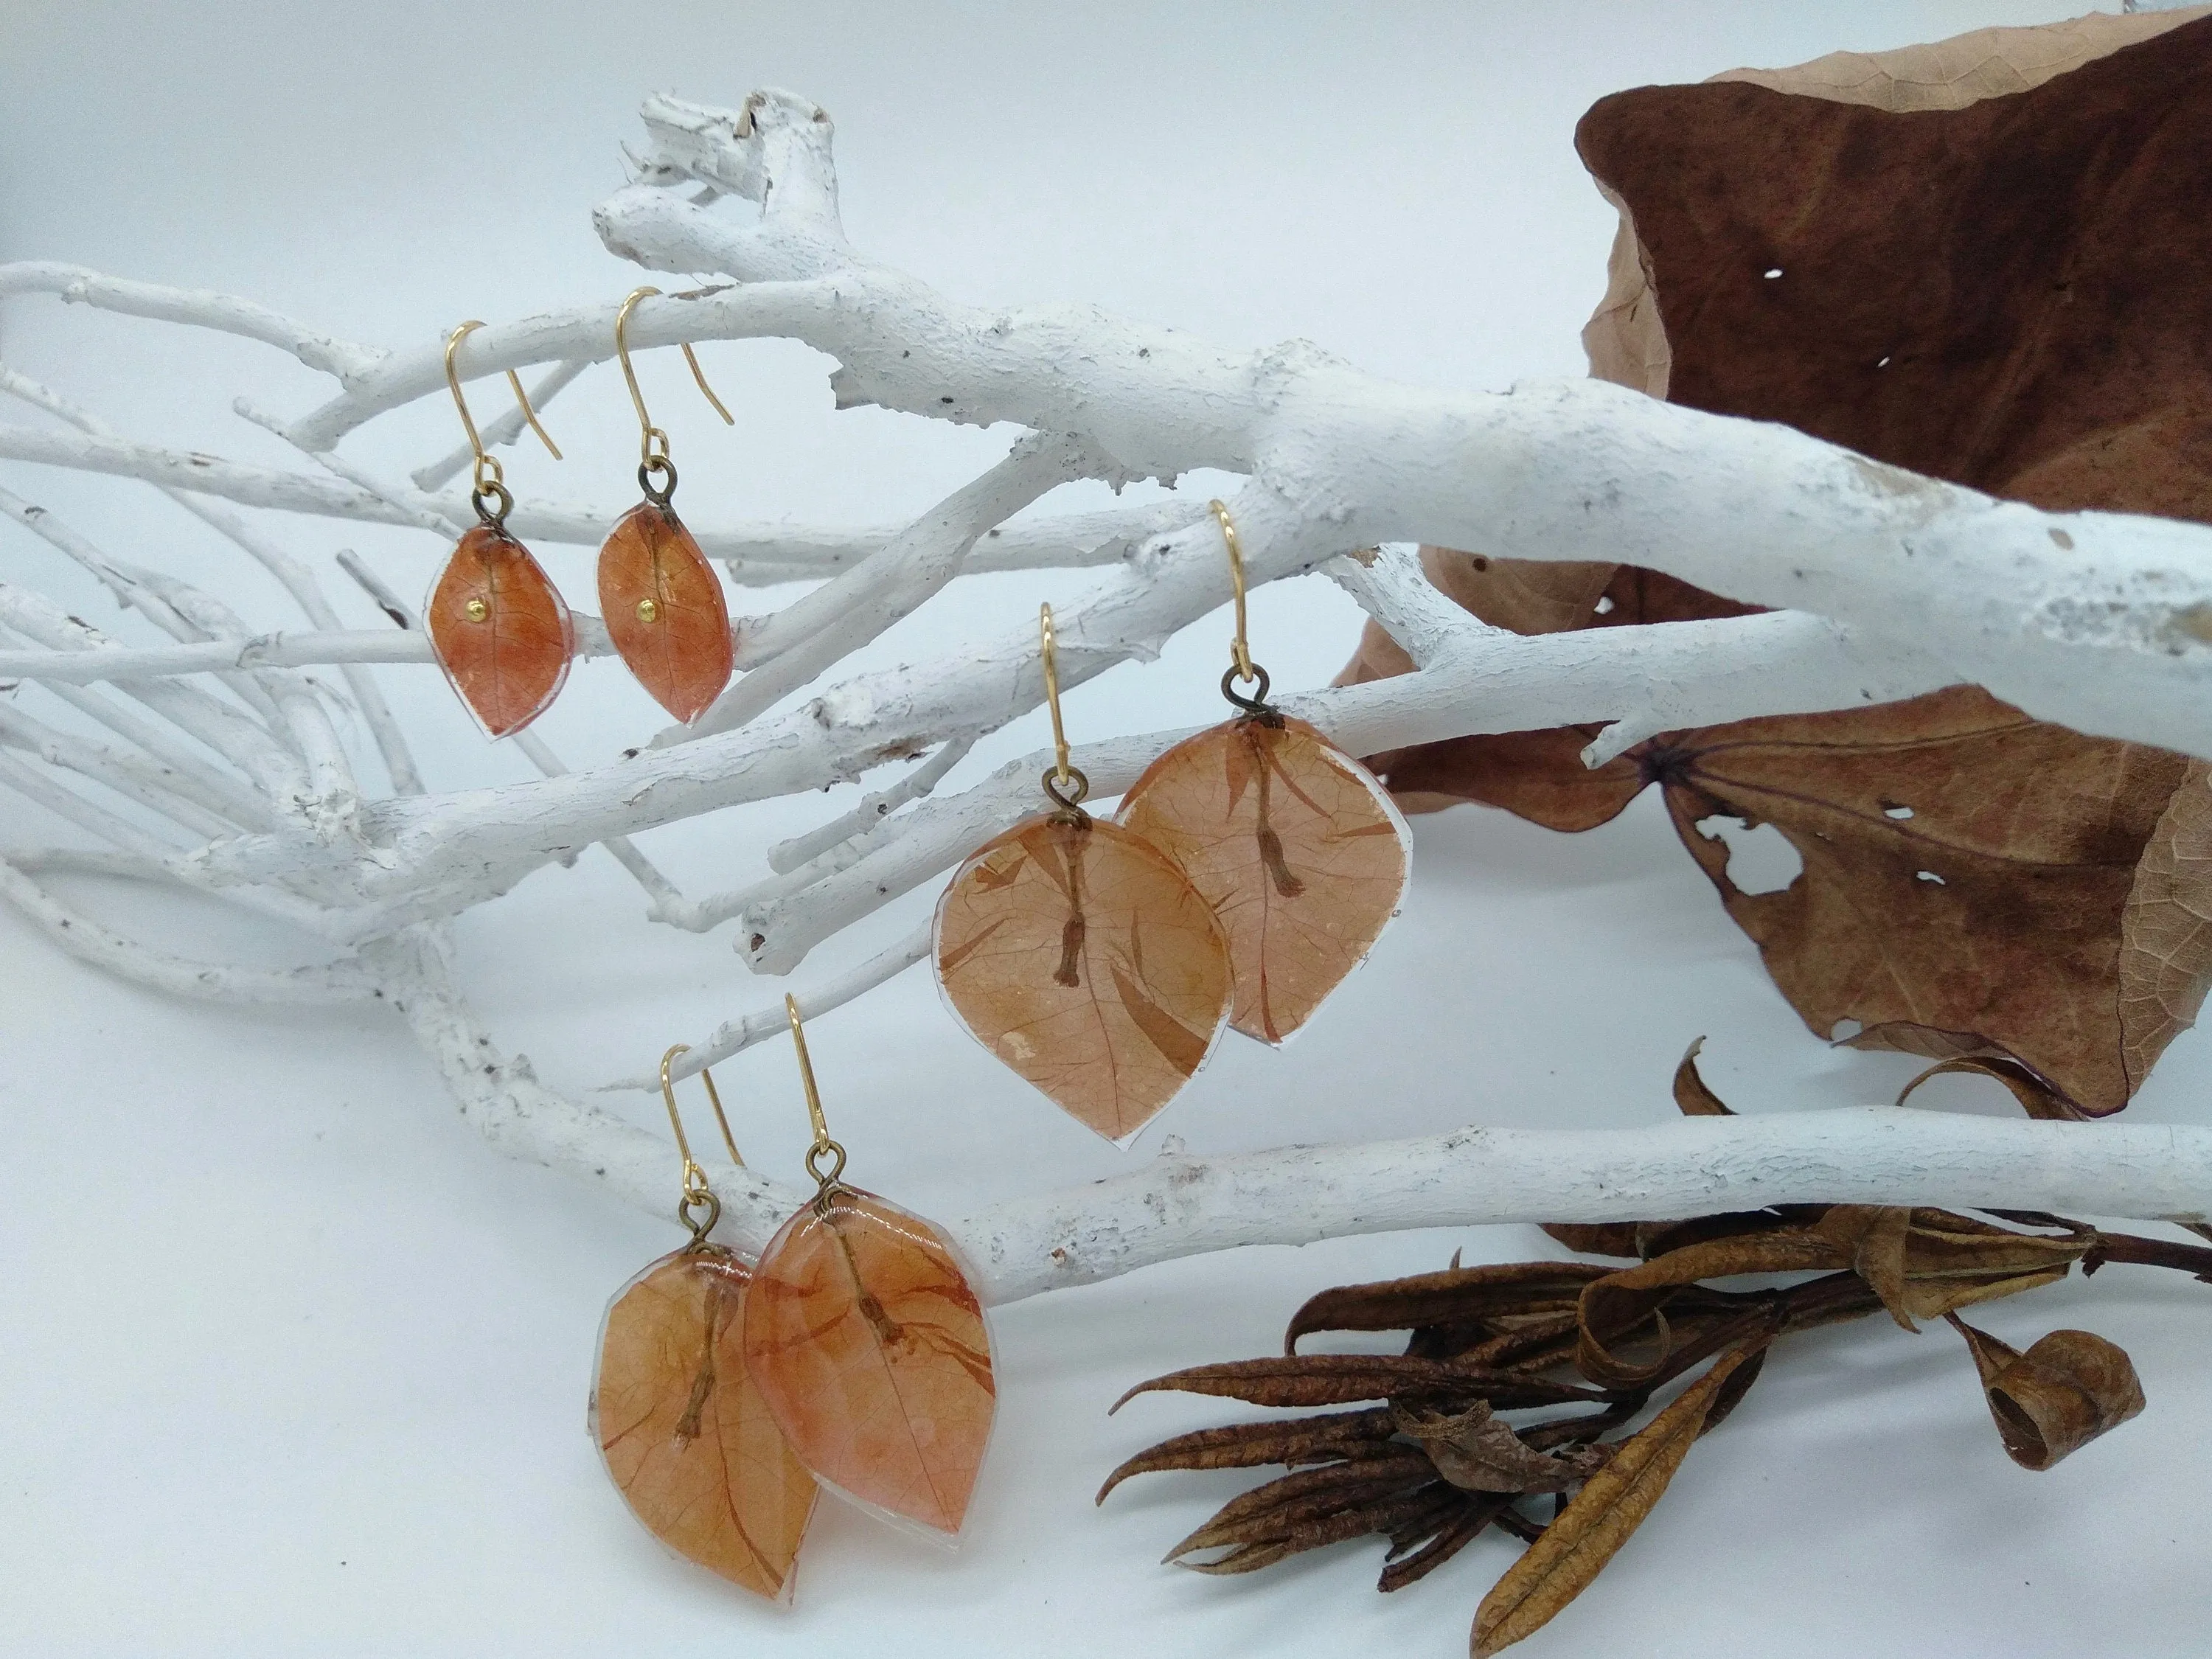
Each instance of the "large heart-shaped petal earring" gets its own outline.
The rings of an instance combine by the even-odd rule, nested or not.
[[[1402,816],[1372,774],[1307,723],[1283,714],[1268,703],[1269,678],[1252,659],[1248,645],[1244,568],[1237,527],[1224,503],[1210,503],[1228,551],[1235,601],[1235,638],[1220,689],[1239,714],[1170,749],[1145,772],[1122,799],[1119,824],[1173,860],[1210,905],[1226,934],[1235,985],[1232,1025],[1245,1035],[1276,1045],[1300,1028],[1370,950],[1400,905],[1410,873],[1410,841]]]

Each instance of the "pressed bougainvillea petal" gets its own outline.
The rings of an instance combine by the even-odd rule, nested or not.
[[[1174,860],[1212,908],[1226,936],[1235,985],[1231,1024],[1249,1036],[1277,1044],[1299,1028],[1367,954],[1399,905],[1408,877],[1409,844],[1401,816],[1370,774],[1304,721],[1238,718],[1176,745],[1149,767],[1125,797],[1118,822]]]
[[[498,526],[480,524],[464,533],[436,581],[425,608],[425,626],[441,664],[457,693],[493,738],[505,737],[527,726],[552,702],[565,680],[574,653],[573,623],[568,608],[542,568],[523,544]]]
[[[636,678],[673,718],[688,725],[706,710],[726,686],[732,669],[734,642],[722,585],[693,538],[672,511],[647,501],[631,510],[617,523],[602,547],[598,565],[598,586],[602,616],[617,649]]]
[[[1177,865],[1148,842],[1111,823],[1048,816],[1031,819],[978,849],[955,876],[937,910],[934,946],[939,982],[960,1020],[996,1056],[1082,1122],[1117,1144],[1132,1137],[1182,1089],[1207,1056],[1231,1006],[1232,986],[1227,948],[1212,910]]]
[[[745,1364],[742,1329],[750,1272],[734,1255],[712,1248],[680,1251],[654,1262],[618,1292],[606,1312],[592,1395],[591,1425],[611,1477],[640,1521],[671,1549],[747,1589],[774,1601],[787,1600],[793,1588],[794,1563],[817,1498],[817,1484],[790,1449]]]
[[[980,1304],[948,1243],[927,1222],[872,1194],[838,1187],[822,1207],[810,1202],[787,1221],[763,1252],[744,1306],[744,1348],[750,1371],[794,1451],[823,1482],[874,1508],[948,1535],[960,1532],[993,1425],[995,1390],[989,1340]]]

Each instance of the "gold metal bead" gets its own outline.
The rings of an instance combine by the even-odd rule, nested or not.
[[[636,615],[640,622],[649,624],[657,621],[659,615],[659,607],[654,599],[648,597],[638,600],[635,609]]]
[[[465,604],[464,610],[466,616],[471,622],[483,623],[489,617],[490,607],[482,598],[471,598]]]

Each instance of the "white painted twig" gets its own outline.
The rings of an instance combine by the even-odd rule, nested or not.
[[[973,749],[971,740],[945,743],[928,760],[915,767],[890,788],[869,793],[851,811],[813,830],[769,846],[766,860],[772,872],[787,874],[878,825],[905,805],[928,797],[950,770]]]
[[[0,860],[0,896],[71,956],[137,985],[198,1000],[272,1005],[318,1006],[368,1003],[380,998],[380,988],[356,960],[348,959],[285,969],[263,969],[224,963],[194,961],[129,939],[60,902],[11,862]]]
[[[931,951],[932,928],[926,923],[890,948],[820,987],[793,995],[802,1018],[813,1019],[857,998],[927,957]],[[775,1003],[724,1023],[671,1063],[671,1080],[684,1079],[788,1030],[787,1012],[780,997]],[[642,1091],[658,1087],[658,1069],[605,1085],[608,1091]]]

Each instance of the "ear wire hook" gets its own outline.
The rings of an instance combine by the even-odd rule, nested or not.
[[[678,1210],[679,1218],[691,1230],[694,1245],[703,1244],[720,1214],[720,1202],[708,1184],[704,1170],[693,1158],[673,1092],[670,1070],[676,1057],[688,1051],[688,1044],[672,1045],[662,1056],[659,1069],[660,1085],[683,1163],[683,1191]],[[702,1067],[700,1073],[732,1162],[738,1167],[744,1167],[709,1069]],[[694,1210],[703,1210],[703,1219],[694,1218]]]
[[[1234,602],[1234,635],[1231,645],[1232,666],[1223,677],[1222,690],[1225,698],[1250,714],[1267,716],[1274,714],[1267,700],[1270,684],[1266,671],[1254,663],[1249,649],[1247,618],[1247,585],[1239,535],[1227,506],[1217,498],[1209,502],[1209,508],[1220,528],[1231,567]],[[1249,684],[1258,681],[1257,692],[1248,697],[1232,690],[1232,683]]]
[[[460,342],[471,332],[486,325],[481,319],[469,319],[454,327],[447,337],[443,362],[450,391],[475,458],[471,502],[488,522],[501,521],[512,507],[513,498],[503,484],[503,470],[498,459],[487,453],[465,398],[456,365],[456,355]],[[527,423],[555,459],[562,459],[562,453],[538,419],[517,372],[509,368],[505,374]],[[486,511],[484,497],[495,496],[501,503],[496,515]]]
[[[801,1075],[814,1138],[805,1158],[806,1170],[817,1181],[817,1209],[821,1210],[837,1187],[847,1162],[846,1150],[829,1134],[800,1015],[794,998],[787,993],[784,1001]],[[821,1159],[834,1154],[835,1161],[826,1176],[818,1166]]]
[[[1060,704],[1054,623],[1049,603],[1040,605],[1039,620],[1042,678],[1054,737],[1055,764],[1044,774],[1043,785],[1048,795],[1067,813],[1077,813],[1081,801],[1088,795],[1089,783],[1084,772],[1069,765],[1071,750],[1065,735]]]
[[[630,358],[626,333],[629,313],[642,299],[662,295],[657,287],[641,286],[628,295],[617,310],[614,331],[618,360],[641,425],[641,484],[653,493],[646,480],[650,475],[665,473],[669,481],[659,495],[672,493],[676,473],[670,461],[667,434],[651,422]],[[700,390],[726,425],[734,425],[734,418],[712,389],[690,343],[683,342],[680,348]]]

